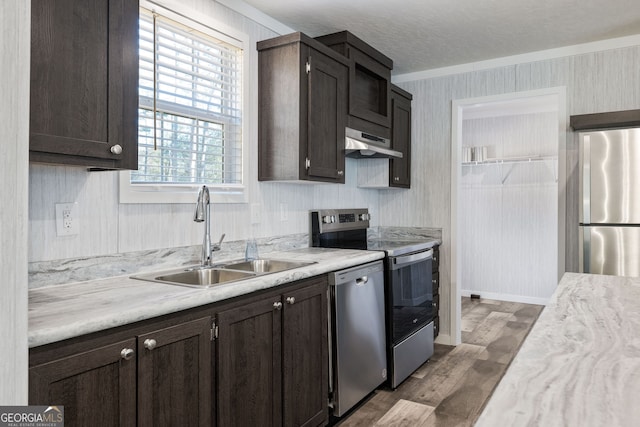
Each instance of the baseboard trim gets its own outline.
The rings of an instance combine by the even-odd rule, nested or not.
[[[471,294],[475,294],[480,295],[480,299],[490,299],[502,301],[516,302],[521,303],[541,305],[547,305],[549,298],[543,298],[509,294],[494,293],[484,292],[476,290],[461,290],[460,295],[464,297],[470,297]]]

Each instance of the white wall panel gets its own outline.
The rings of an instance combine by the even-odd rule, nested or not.
[[[117,172],[89,172],[84,168],[31,164],[29,168],[29,239],[29,260],[61,259],[79,256],[92,256],[117,252],[118,246],[118,213]],[[77,203],[76,217],[79,228],[79,234],[59,237],[56,233],[55,203]]]
[[[28,289],[27,276],[28,177],[29,83],[30,2],[22,0],[3,0],[0,4],[0,85],[0,116],[2,120],[0,168],[0,193],[2,200],[0,211],[0,270],[2,274],[0,285],[0,341],[2,345],[0,351],[0,405],[26,405],[28,392],[27,293]]]
[[[640,48],[626,48],[580,55],[575,57],[574,73],[573,108],[572,114],[583,114],[606,111],[613,111],[636,108],[640,100],[640,81],[638,77]]]

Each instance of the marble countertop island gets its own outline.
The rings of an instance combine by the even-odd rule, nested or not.
[[[207,288],[196,288],[131,279],[129,275],[62,285],[40,287],[29,291],[29,347],[34,347],[171,313],[216,302],[310,277],[382,259],[385,253],[377,251],[316,248],[305,248],[296,250],[269,253],[265,258],[307,261],[316,262],[311,265]]]
[[[512,426],[595,426],[627,426],[640,425],[640,295],[640,278],[636,278],[570,273],[565,273],[549,304],[545,308],[487,404],[476,424],[477,427]]]

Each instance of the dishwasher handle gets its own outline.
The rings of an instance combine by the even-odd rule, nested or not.
[[[383,275],[384,265],[382,261],[376,261],[368,264],[361,265],[335,272],[329,275],[329,284],[332,286],[340,286],[355,282],[356,284],[361,286],[369,282],[374,275],[379,272]]]
[[[359,286],[365,285],[369,280],[368,276],[365,275],[360,278],[356,279],[356,285]]]

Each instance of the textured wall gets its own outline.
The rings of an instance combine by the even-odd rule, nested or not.
[[[0,285],[0,341],[2,345],[0,351],[0,405],[27,405],[28,375],[27,312],[27,185],[29,106],[29,79],[23,76],[29,76],[30,2],[22,0],[3,0],[0,4],[0,87],[0,115],[3,125],[0,134],[0,144],[2,151],[0,158],[0,194],[3,202],[0,215],[0,270],[3,276]]]
[[[449,312],[451,228],[450,196],[451,174],[451,106],[453,100],[563,86],[567,87],[567,122],[570,115],[640,108],[640,46],[636,46],[492,69],[400,83],[397,84],[413,94],[412,141],[412,158],[415,163],[412,173],[412,189],[408,192],[385,192],[381,194],[380,203],[381,225],[418,226],[443,227],[441,323],[442,334],[449,334],[450,313]],[[567,180],[558,184],[559,192],[566,192],[566,233],[567,237],[566,260],[566,271],[577,271],[577,200],[578,192],[577,169],[577,136],[567,128]]]

